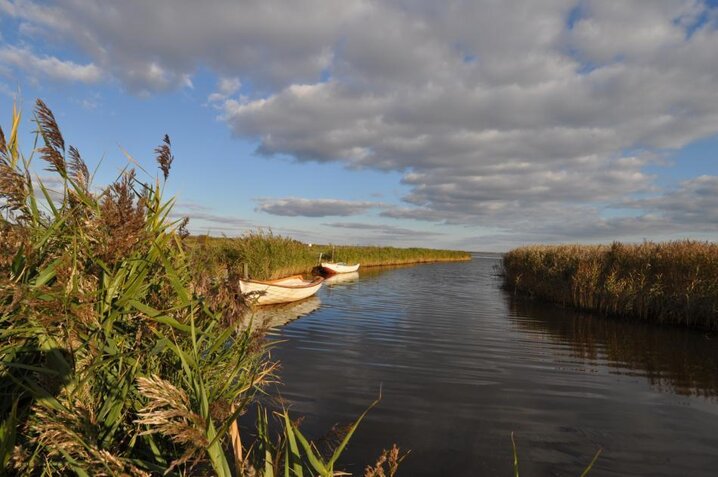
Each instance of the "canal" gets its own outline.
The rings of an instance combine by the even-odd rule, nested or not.
[[[278,390],[294,414],[305,416],[301,429],[312,438],[320,438],[336,424],[348,424],[381,394],[381,402],[368,414],[343,457],[341,467],[357,475],[393,442],[411,452],[399,470],[399,476],[512,476],[511,432],[515,434],[522,476],[560,475],[577,476],[599,448],[604,450],[591,476],[715,476],[718,470],[718,336],[695,331],[608,319],[515,297],[500,288],[496,258],[476,256],[471,262],[441,263],[390,269],[362,270],[359,275],[326,284],[317,298],[285,309],[284,314],[306,315],[271,332],[271,338],[278,341],[271,355],[282,362]]]

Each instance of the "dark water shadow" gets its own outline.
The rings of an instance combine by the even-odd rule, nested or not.
[[[609,318],[593,314],[536,302],[526,298],[512,296],[507,293],[506,298],[510,311],[510,319],[520,329],[539,333],[567,351],[571,357],[608,366],[612,374],[640,376],[648,380],[656,389],[688,396],[717,397],[718,393],[718,333],[708,333],[674,327]]]

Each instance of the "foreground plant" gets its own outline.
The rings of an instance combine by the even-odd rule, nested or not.
[[[275,363],[270,362],[262,336],[235,321],[239,297],[234,289],[191,275],[182,243],[184,221],[169,220],[173,200],[162,201],[163,181],[157,179],[148,184],[138,179],[133,169],[124,170],[113,184],[101,190],[94,189],[87,166],[76,148],[67,146],[51,111],[38,99],[35,111],[38,148],[27,158],[19,152],[17,137],[20,115],[14,111],[11,131],[7,139],[0,128],[0,389],[0,466],[6,474],[35,475],[241,475],[298,475],[318,462],[329,476],[343,447],[328,461],[319,460],[286,414],[285,443],[294,435],[303,443],[296,453],[291,445],[268,446],[268,437],[243,445],[237,418],[256,402],[257,393],[274,378]],[[60,186],[54,190],[31,174],[31,162],[37,154]],[[167,179],[173,159],[168,136],[155,151],[163,180]]]

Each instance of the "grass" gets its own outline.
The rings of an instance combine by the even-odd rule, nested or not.
[[[21,115],[15,110],[8,138],[0,128],[0,475],[148,476],[153,475],[251,475],[336,476],[337,461],[361,418],[356,421],[330,457],[321,456],[285,411],[268,416],[258,400],[277,379],[264,336],[234,321],[241,305],[234,282],[220,282],[193,267],[185,252],[183,221],[170,221],[172,202],[161,198],[173,159],[169,137],[154,151],[163,177],[143,182],[128,168],[110,186],[96,188],[77,148],[67,147],[51,110],[39,100],[35,112],[38,145],[28,157],[21,153],[16,136]],[[61,187],[53,191],[32,174],[31,163],[37,156]],[[237,417],[253,407],[259,407],[256,427],[240,428]]]
[[[676,241],[663,243],[621,244],[585,246],[579,245],[534,246],[515,249],[504,255],[503,268],[505,287],[544,300],[610,315],[632,318],[650,322],[671,324],[713,330],[718,329],[718,244],[693,241]]]
[[[470,255],[466,252],[420,248],[396,248],[392,247],[309,245],[286,237],[267,232],[249,232],[240,238],[190,237],[186,241],[191,262],[196,269],[213,270],[215,274],[225,273],[228,269],[240,274],[241,263],[247,263],[250,277],[257,279],[270,279],[309,272],[318,265],[320,253],[327,260],[341,261],[348,263],[360,263],[362,267],[409,264],[443,261],[453,261],[470,260]]]

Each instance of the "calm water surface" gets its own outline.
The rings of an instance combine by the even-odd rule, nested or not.
[[[280,392],[290,404],[293,413],[306,416],[302,429],[315,439],[337,423],[349,423],[382,391],[382,400],[362,424],[345,455],[343,466],[358,476],[383,448],[395,442],[411,453],[399,471],[401,476],[511,476],[512,464],[510,433],[516,433],[522,476],[578,475],[599,447],[604,450],[591,476],[717,476],[718,468],[718,335],[603,319],[557,307],[516,299],[500,289],[494,268],[498,260],[477,257],[471,262],[426,265],[386,270],[367,270],[345,282],[326,285],[317,299],[301,306],[306,316],[274,331],[272,337],[283,340],[272,353],[282,363]]]

